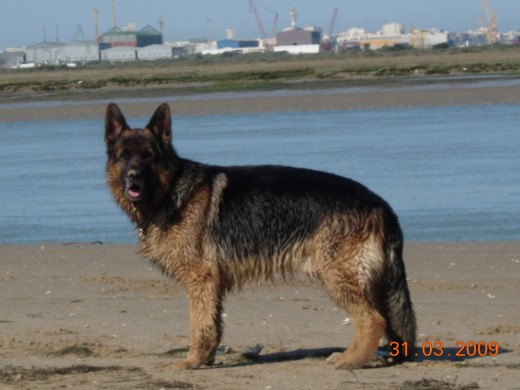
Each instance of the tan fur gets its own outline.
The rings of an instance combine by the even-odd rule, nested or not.
[[[344,353],[332,355],[327,361],[339,368],[350,368],[362,366],[372,355],[384,331],[385,321],[367,299],[367,291],[380,274],[382,250],[374,233],[360,232],[360,235],[369,235],[364,241],[346,239],[342,230],[346,222],[341,220],[328,221],[318,230],[319,234],[309,240],[300,242],[284,252],[270,259],[250,259],[224,258],[216,244],[205,238],[205,233],[216,217],[221,193],[226,184],[225,176],[221,175],[214,184],[212,192],[208,187],[201,188],[192,198],[183,212],[181,222],[175,229],[165,230],[155,224],[149,227],[147,237],[141,242],[143,254],[159,264],[168,274],[181,282],[187,290],[190,302],[190,320],[192,324],[190,355],[179,365],[185,368],[193,368],[212,363],[212,357],[204,353],[217,347],[221,331],[213,320],[221,315],[223,297],[226,291],[242,288],[246,282],[272,279],[277,273],[289,278],[294,272],[301,272],[319,278],[333,301],[352,315],[357,330],[350,348]]]
[[[213,360],[212,351],[218,346],[221,330],[214,323],[214,318],[220,318],[222,306],[222,297],[223,293],[218,268],[214,258],[211,254],[211,249],[204,245],[204,237],[207,219],[207,212],[210,208],[211,194],[208,187],[203,187],[197,191],[182,212],[181,222],[173,229],[163,229],[161,225],[154,224],[150,225],[146,237],[141,243],[142,253],[156,263],[169,275],[180,281],[187,291],[190,303],[190,320],[192,324],[190,352],[186,360],[180,364],[185,368],[195,368],[203,364],[211,364]]]
[[[284,247],[275,247],[274,252],[267,255],[265,246],[256,251],[240,252],[236,243],[217,238],[212,234],[218,226],[224,192],[230,184],[228,176],[222,171],[207,179],[200,165],[184,165],[182,174],[176,175],[169,167],[154,160],[150,163],[159,180],[149,202],[132,202],[125,195],[121,177],[124,172],[124,163],[118,161],[116,148],[113,158],[109,157],[106,168],[108,184],[117,202],[130,218],[143,232],[140,243],[142,254],[159,266],[165,273],[179,281],[187,291],[190,304],[191,342],[188,357],[178,364],[184,368],[195,368],[212,363],[222,335],[222,305],[226,293],[241,289],[245,283],[273,280],[277,274],[287,279],[298,273],[318,278],[333,301],[351,315],[356,328],[354,340],[345,352],[331,355],[327,361],[339,368],[360,368],[369,361],[387,327],[387,310],[381,302],[381,291],[389,286],[383,284],[383,276],[389,261],[402,261],[401,253],[388,255],[387,216],[381,205],[361,210],[325,213],[311,233],[292,241]],[[130,136],[130,131],[116,106],[112,105],[108,108],[106,141],[112,146],[119,137]],[[170,143],[169,110],[154,114],[160,124],[164,120],[163,141]],[[410,340],[415,341],[415,319],[410,301],[403,317],[412,321]],[[147,129],[138,129],[131,132],[146,139],[155,140],[158,135]],[[398,228],[392,243],[402,250],[401,232]],[[240,253],[256,253],[250,258],[242,258]],[[145,159],[139,150],[136,158]],[[112,122],[112,116],[119,120]],[[408,291],[404,280],[406,296]]]

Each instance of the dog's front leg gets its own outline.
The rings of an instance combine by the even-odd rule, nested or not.
[[[214,361],[216,350],[220,343],[222,334],[222,306],[223,296],[219,285],[218,278],[207,272],[204,276],[192,282],[188,288],[190,307],[191,342],[189,351],[186,359],[178,363],[179,367],[187,369],[194,369],[204,365],[211,365]]]

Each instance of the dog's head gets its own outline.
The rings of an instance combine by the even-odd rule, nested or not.
[[[131,129],[117,104],[112,103],[107,106],[105,121],[105,140],[108,158],[106,167],[108,183],[116,199],[121,205],[125,203],[138,204],[148,201],[156,201],[167,192],[176,158],[175,152],[171,143],[171,113],[168,104],[163,104],[158,107],[146,127],[141,129]]]

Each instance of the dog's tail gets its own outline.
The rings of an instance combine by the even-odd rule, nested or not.
[[[405,267],[403,259],[403,240],[400,228],[397,225],[397,235],[391,238],[387,238],[385,254],[386,258],[385,271],[383,275],[384,282],[382,287],[381,302],[380,302],[382,314],[385,318],[386,322],[386,335],[388,339],[390,350],[394,352],[393,356],[398,361],[411,361],[415,355],[414,351],[416,340],[416,319],[407,283]],[[395,348],[400,349],[396,355]]]

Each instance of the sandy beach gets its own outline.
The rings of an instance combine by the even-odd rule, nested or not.
[[[183,372],[173,367],[173,362],[185,355],[188,342],[188,312],[186,295],[177,283],[166,278],[138,254],[136,245],[71,244],[5,245],[0,248],[2,260],[0,279],[2,306],[0,317],[0,387],[7,389],[52,389],[56,388],[99,389],[346,389],[519,389],[520,357],[520,242],[474,242],[470,243],[411,243],[406,245],[405,252],[409,283],[419,323],[418,356],[415,362],[342,372],[326,364],[324,357],[331,352],[345,347],[353,336],[353,326],[345,320],[347,315],[332,304],[323,291],[311,281],[301,280],[288,285],[251,286],[238,295],[230,295],[225,306],[225,334],[215,367]],[[260,354],[253,359],[241,356],[248,351]],[[499,354],[493,357],[494,343],[499,346]]]

